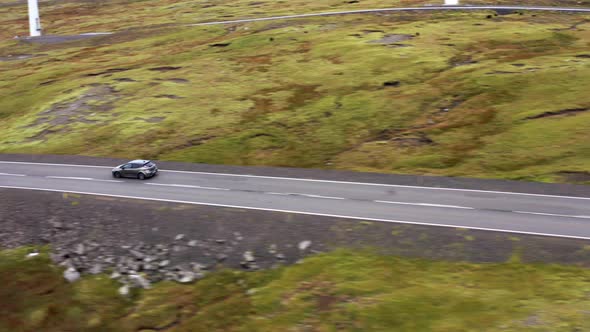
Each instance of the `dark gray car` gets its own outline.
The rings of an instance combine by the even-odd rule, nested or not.
[[[137,178],[141,180],[152,177],[158,174],[158,169],[156,164],[149,160],[133,160],[118,166],[112,169],[112,173],[113,177],[117,178],[124,177],[133,178]]]

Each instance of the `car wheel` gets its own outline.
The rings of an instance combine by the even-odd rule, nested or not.
[[[140,180],[144,180],[146,178],[145,174],[141,173],[138,174],[138,179]]]
[[[121,176],[120,172],[114,172],[113,175],[115,178],[120,178]]]

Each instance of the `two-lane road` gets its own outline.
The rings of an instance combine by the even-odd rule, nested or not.
[[[50,164],[0,161],[0,188],[9,188],[89,194],[138,199],[285,212],[366,220],[488,230],[573,238],[590,239],[590,197],[573,197],[447,188],[420,187],[383,184],[257,176],[242,174],[231,174],[162,170],[157,177],[143,181],[132,179],[115,179],[111,177],[110,167],[82,165]]]

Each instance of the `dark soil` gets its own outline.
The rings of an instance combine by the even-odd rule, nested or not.
[[[553,111],[545,112],[541,114],[524,118],[528,120],[550,117],[559,116],[569,116],[574,115],[578,113],[585,112],[590,110],[590,108],[575,108],[573,109],[565,109],[557,111]]]

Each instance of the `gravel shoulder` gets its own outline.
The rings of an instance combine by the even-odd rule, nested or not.
[[[12,248],[25,245],[48,244],[52,246],[55,261],[65,266],[73,266],[80,272],[89,273],[112,268],[121,268],[120,272],[141,271],[153,276],[153,281],[161,280],[167,273],[170,278],[180,278],[177,273],[199,265],[204,271],[224,267],[252,270],[269,268],[279,264],[291,264],[310,254],[346,247],[359,249],[370,248],[381,252],[400,256],[476,262],[502,262],[517,258],[524,262],[548,262],[590,266],[589,241],[532,236],[517,236],[505,233],[349,220],[325,217],[202,206],[197,206],[158,202],[10,189],[0,189],[0,248]]]

